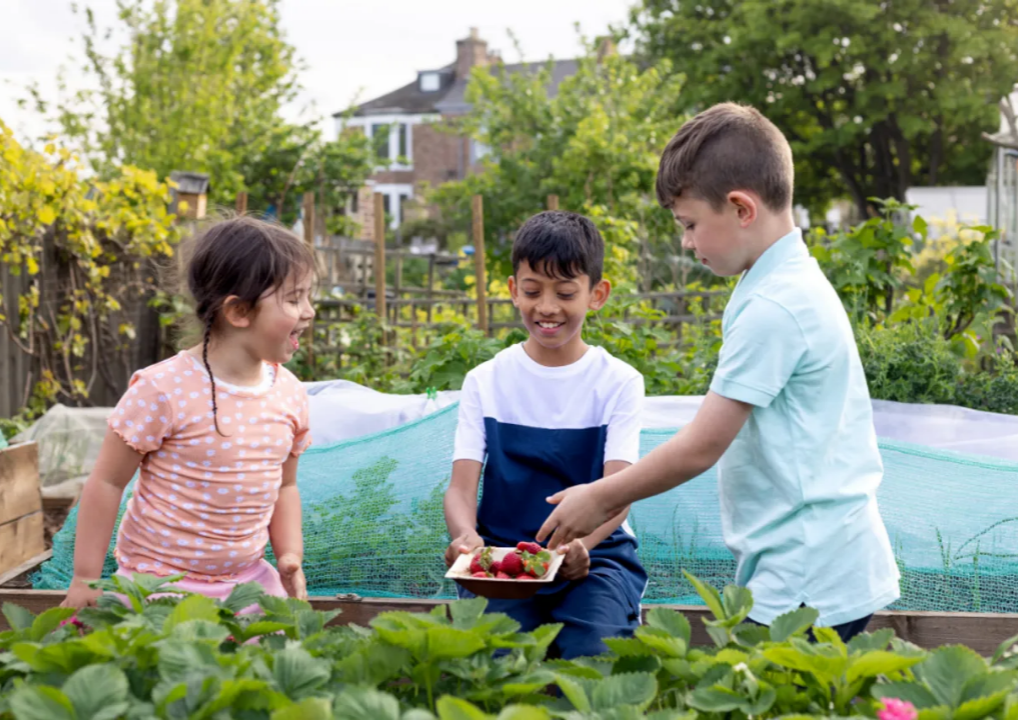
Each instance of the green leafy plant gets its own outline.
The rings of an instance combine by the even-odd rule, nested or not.
[[[307,602],[265,596],[257,585],[240,585],[222,602],[176,590],[171,578],[138,575],[101,582],[106,594],[95,608],[79,610],[55,608],[36,616],[8,603],[2,610],[11,629],[0,634],[0,718],[18,720],[77,720],[87,718],[177,718],[449,720],[626,720],[640,718],[670,720],[874,716],[885,699],[902,700],[919,709],[920,717],[1012,720],[1018,708],[1017,638],[1007,639],[989,661],[957,645],[926,651],[894,638],[891,630],[862,634],[845,644],[831,629],[813,627],[818,612],[806,606],[777,618],[768,628],[748,622],[753,597],[745,588],[726,587],[722,593],[689,575],[714,617],[704,621],[713,646],[695,646],[693,629],[684,615],[666,608],[652,608],[632,637],[606,638],[609,653],[564,661],[547,655],[562,626],[549,624],[525,633],[509,616],[488,612],[483,597],[436,606],[430,613],[382,612],[365,627],[334,625],[337,613],[315,612]],[[238,614],[253,603],[260,613]]]

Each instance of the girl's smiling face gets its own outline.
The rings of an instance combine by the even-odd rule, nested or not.
[[[311,301],[313,274],[308,272],[300,277],[293,275],[281,286],[266,293],[257,303],[245,339],[250,345],[252,351],[266,361],[283,364],[289,361],[299,347],[300,337],[313,322],[315,311]]]

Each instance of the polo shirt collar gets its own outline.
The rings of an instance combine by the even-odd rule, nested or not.
[[[740,293],[748,291],[760,281],[777,268],[789,261],[794,259],[808,257],[809,252],[802,238],[802,232],[798,227],[772,244],[742,276],[739,281],[737,288]]]

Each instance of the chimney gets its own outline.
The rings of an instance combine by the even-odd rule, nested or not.
[[[479,38],[478,29],[475,27],[470,29],[470,34],[468,38],[457,41],[457,53],[456,74],[457,78],[467,78],[472,68],[479,66],[483,67],[489,65],[489,59],[487,49],[487,43]]]
[[[614,56],[617,52],[617,48],[614,39],[610,36],[600,36],[596,38],[596,44],[597,60],[600,64],[606,57]]]

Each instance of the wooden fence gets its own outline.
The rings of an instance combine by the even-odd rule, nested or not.
[[[450,310],[469,319],[476,327],[489,335],[506,328],[522,327],[519,314],[509,298],[488,298],[486,291],[483,205],[481,196],[474,196],[472,203],[472,236],[474,251],[472,259],[442,252],[420,253],[404,248],[388,248],[383,244],[327,236],[315,246],[320,268],[320,287],[325,291],[316,304],[318,311],[316,324],[321,330],[354,320],[357,308],[366,309],[384,317],[389,327],[411,329],[412,344],[416,346],[417,332],[436,327],[435,315],[443,309]],[[626,297],[645,302],[652,308],[663,312],[662,316],[648,321],[641,317],[626,319],[633,324],[653,323],[674,327],[680,333],[683,324],[720,318],[719,314],[711,311],[709,299],[727,294],[724,290],[647,292]],[[438,268],[446,266],[461,267],[465,262],[471,265],[477,279],[472,293],[434,288]],[[410,258],[426,261],[428,266],[424,287],[403,284],[404,267]],[[385,237],[381,207],[383,195],[375,194],[375,225],[373,237]],[[548,196],[548,209],[558,209],[558,196]],[[337,287],[343,287],[344,297],[329,297],[328,292]],[[387,283],[386,276],[389,269],[393,269],[393,285]]]

